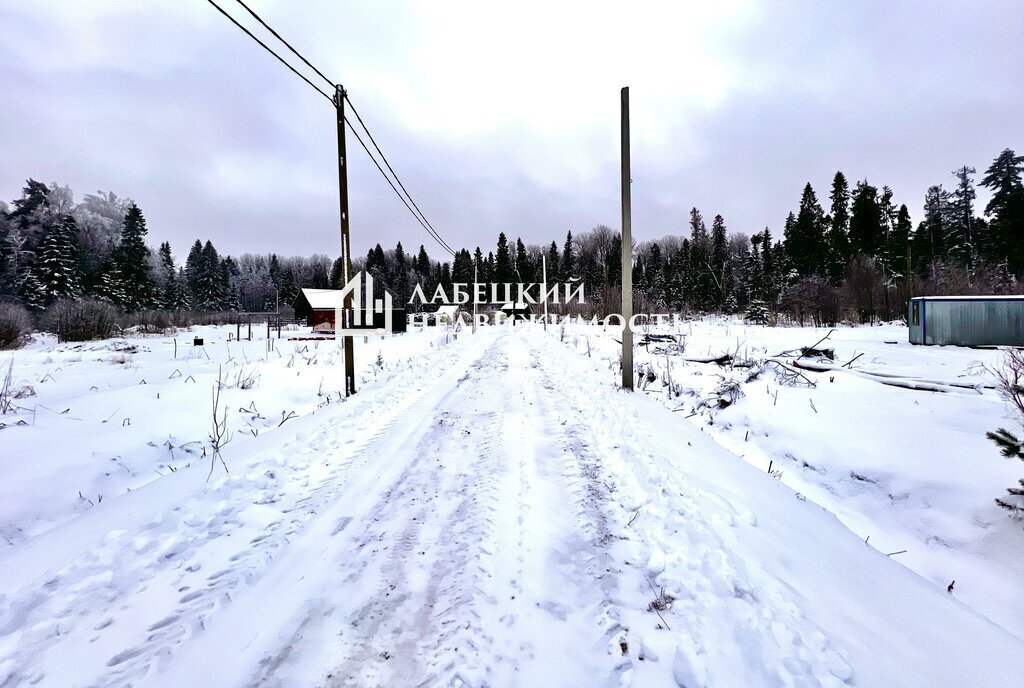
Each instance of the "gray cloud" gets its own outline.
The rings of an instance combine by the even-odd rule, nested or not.
[[[776,233],[808,180],[824,200],[834,170],[890,186],[916,217],[927,185],[950,181],[949,171],[964,163],[983,169],[1004,146],[1022,150],[1024,11],[1018,3],[786,3],[635,3],[523,3],[497,10],[489,3],[322,3],[259,2],[255,7],[329,73],[341,79],[432,224],[454,245],[491,247],[499,230],[538,244],[601,223],[618,226],[618,85],[631,84],[634,134],[634,229],[641,240],[684,231],[687,211],[696,204],[707,216],[722,213],[731,229],[752,232],[768,224]],[[50,2],[0,5],[0,198],[15,198],[25,177],[68,183],[81,195],[101,188],[134,197],[146,212],[153,241],[170,240],[180,257],[194,238],[210,238],[226,252],[337,253],[338,238],[333,108],[203,2]],[[374,243],[433,247],[350,137],[353,249],[363,252]]]

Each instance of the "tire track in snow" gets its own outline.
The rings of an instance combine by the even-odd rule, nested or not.
[[[580,463],[584,477],[594,470],[607,478],[609,498],[621,506],[620,516],[635,512],[640,518],[622,541],[620,561],[638,564],[632,576],[621,578],[623,640],[627,642],[632,668],[622,685],[642,686],[665,680],[657,676],[668,669],[679,686],[705,688],[736,685],[838,688],[855,681],[845,650],[801,611],[786,581],[773,580],[737,546],[737,530],[758,527],[755,515],[717,492],[684,482],[685,468],[678,475],[654,438],[658,432],[619,391],[611,393],[588,362],[577,353],[562,347],[548,350],[544,367],[552,384],[577,385],[576,394],[568,400],[590,439],[600,449],[593,455],[608,457],[607,465]],[[670,596],[662,615],[672,628],[669,631],[646,604],[664,592]],[[601,401],[600,405],[587,404],[588,397]],[[677,446],[680,454],[694,450]]]
[[[42,583],[19,590],[8,599],[0,594],[0,650],[5,658],[0,686],[55,685],[45,667],[64,664],[72,657],[82,657],[81,682],[73,684],[95,688],[130,685],[170,661],[179,645],[202,634],[209,618],[231,603],[236,591],[260,578],[276,559],[343,490],[354,469],[374,460],[374,450],[404,423],[435,403],[432,396],[445,379],[419,376],[419,384],[406,385],[379,414],[362,413],[358,419],[370,422],[369,434],[345,441],[338,437],[338,425],[323,425],[306,441],[300,435],[294,442],[300,452],[316,446],[341,460],[321,470],[317,455],[309,466],[294,470],[290,457],[272,456],[248,466],[248,472],[229,475],[221,484],[167,513],[158,514],[131,533],[112,532],[97,551],[87,553],[51,574]],[[466,363],[467,353],[438,352],[454,371]],[[345,405],[320,416],[350,420]],[[469,359],[478,357],[479,344],[469,343]],[[387,390],[372,389],[368,402]]]
[[[578,509],[563,458],[564,433],[552,425],[557,416],[552,401],[539,392],[538,376],[525,344],[519,337],[505,336],[461,379],[458,388],[440,402],[423,430],[382,460],[397,462],[402,470],[379,487],[369,506],[348,528],[337,580],[319,605],[328,611],[303,623],[283,649],[270,658],[254,683],[265,688],[296,685],[361,686],[618,685],[617,661],[608,651],[608,599],[590,565],[602,559],[599,547],[582,527],[593,516]],[[306,634],[334,638],[326,647],[301,647]]]
[[[475,608],[480,578],[489,575],[484,544],[493,526],[499,467],[494,452],[494,433],[499,426],[502,404],[490,404],[482,391],[492,386],[503,373],[500,349],[493,347],[459,380],[458,385],[431,410],[429,423],[379,460],[399,463],[403,468],[371,497],[372,504],[345,531],[354,533],[335,549],[341,553],[337,584],[329,592],[340,597],[353,596],[347,601],[324,599],[322,604],[337,621],[330,627],[339,640],[324,651],[331,660],[323,675],[331,686],[436,685],[449,673],[454,681],[474,672],[489,641]],[[255,681],[260,686],[293,685],[301,680],[288,677],[303,660],[290,657],[302,636],[301,628],[286,647],[268,660]],[[303,625],[311,626],[318,621],[309,617]]]

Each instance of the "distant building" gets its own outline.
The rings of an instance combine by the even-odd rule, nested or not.
[[[434,315],[436,324],[441,325],[446,325],[453,324],[456,322],[460,308],[458,305],[440,305]]]
[[[909,340],[912,344],[974,346],[1024,346],[1024,295],[1018,296],[935,296],[915,297],[910,299],[908,313]]]
[[[342,306],[341,290],[303,288],[294,302],[295,315],[297,319],[304,319],[307,325],[312,327],[319,332],[332,333],[335,329],[335,317],[336,309]],[[392,309],[392,332],[405,332],[407,323],[405,309]],[[367,323],[366,327],[380,329],[384,327],[384,313],[374,314],[375,321],[371,324]]]

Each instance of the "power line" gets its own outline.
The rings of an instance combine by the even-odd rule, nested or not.
[[[419,217],[399,191],[380,165],[367,146],[360,135],[346,118],[346,122],[353,134],[389,184],[412,215],[435,240],[440,245],[454,257],[456,254],[424,221]]]
[[[222,8],[213,0],[206,0],[213,6],[223,15],[282,63],[290,70],[327,99],[333,103],[332,97],[315,85],[304,75],[297,70],[276,52],[267,45]]]
[[[337,83],[327,77],[316,67],[285,40],[266,22],[242,0],[235,0],[240,5],[266,29],[295,55],[333,88]]]
[[[383,153],[349,97],[345,94],[346,99],[377,152],[397,182],[429,229],[430,232],[435,239],[454,256],[455,252],[436,232],[412,197]]]
[[[400,192],[347,117],[344,118],[345,123],[361,145],[394,192],[417,221],[438,244],[454,257],[456,253],[433,228],[411,196],[378,145],[349,98],[341,91],[344,98],[348,101],[360,124],[402,191]],[[241,30],[277,59],[291,71],[333,104],[338,105],[333,98],[320,88],[227,12],[213,0],[206,0],[215,8]],[[305,64],[336,90],[337,86],[289,43],[242,0],[234,0],[240,5],[279,41]]]

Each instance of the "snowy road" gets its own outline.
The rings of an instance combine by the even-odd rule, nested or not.
[[[256,455],[227,455],[232,475],[206,487],[204,469],[181,471],[41,537],[0,562],[0,688],[19,686],[430,686],[931,686],[1012,685],[1024,667],[1024,644],[853,537],[835,518],[727,452],[652,400],[615,391],[614,373],[568,350],[550,333],[520,327],[514,332],[485,332],[424,356],[346,402],[299,421],[287,434],[269,438]]]

